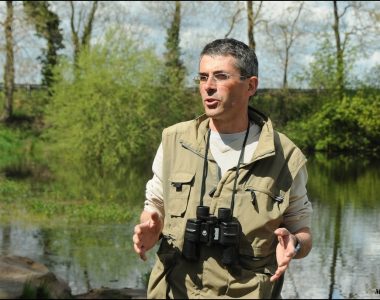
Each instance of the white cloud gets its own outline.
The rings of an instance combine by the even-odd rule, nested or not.
[[[380,64],[380,50],[377,50],[377,51],[373,53],[371,57],[369,59],[369,63],[372,65]]]
[[[370,72],[372,70],[370,69],[376,66],[376,65],[380,65],[380,50],[376,50],[370,57],[366,58],[363,58],[359,60],[355,63],[355,65],[354,69],[357,74],[361,74]]]

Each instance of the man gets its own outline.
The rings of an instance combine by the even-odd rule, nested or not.
[[[276,298],[280,296],[284,274],[292,258],[304,258],[312,248],[312,241],[310,229],[312,208],[306,193],[307,172],[305,167],[306,159],[299,149],[285,136],[273,130],[271,121],[261,113],[248,106],[249,100],[255,93],[258,85],[258,64],[255,52],[242,42],[232,39],[220,39],[207,44],[201,54],[197,80],[204,107],[205,114],[194,120],[177,124],[164,130],[161,143],[153,164],[153,177],[147,184],[145,206],[133,237],[135,251],[145,260],[147,251],[161,239],[156,261],[149,280],[148,298]]]

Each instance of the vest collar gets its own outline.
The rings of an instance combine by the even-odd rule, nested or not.
[[[261,112],[251,107],[248,107],[248,111],[249,119],[253,121],[256,124],[262,128],[257,148],[253,156],[252,161],[264,158],[275,154],[274,136],[274,132],[271,120]],[[209,127],[210,118],[204,114],[196,118],[196,129],[197,134],[196,138],[197,142],[196,150],[200,152],[204,151]]]

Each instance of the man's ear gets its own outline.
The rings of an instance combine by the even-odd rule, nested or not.
[[[255,76],[253,76],[247,79],[249,79],[249,88],[250,96],[254,95],[256,92],[258,85],[258,78]]]

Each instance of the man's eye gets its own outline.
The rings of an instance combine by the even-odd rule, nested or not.
[[[218,74],[214,74],[214,77],[217,79],[215,80],[222,81],[229,79],[229,75],[225,73],[216,73]]]
[[[208,76],[204,75],[200,75],[199,78],[200,81],[203,82],[207,82],[208,78]]]

